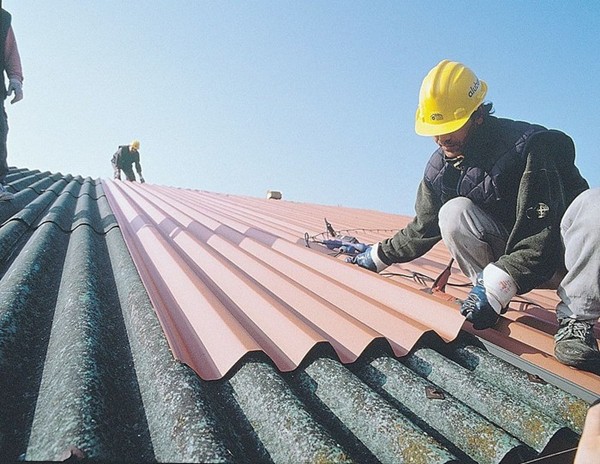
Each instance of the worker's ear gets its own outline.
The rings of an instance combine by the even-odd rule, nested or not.
[[[483,105],[480,105],[473,115],[475,124],[479,126],[483,124],[484,118],[485,113],[484,112]]]

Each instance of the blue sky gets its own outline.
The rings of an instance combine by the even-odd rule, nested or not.
[[[427,160],[435,147],[433,140],[415,135],[414,119],[419,87],[426,73],[443,58],[464,62],[489,84],[487,100],[494,103],[497,116],[520,119],[563,130],[574,138],[577,149],[577,164],[592,186],[600,186],[599,136],[600,74],[600,1],[325,1],[75,0],[3,0],[3,7],[11,12],[25,73],[24,100],[7,108],[9,120],[9,165],[95,178],[111,178],[110,157],[118,146],[139,138],[145,178],[149,183],[264,198],[268,189],[280,190],[286,200],[362,208],[412,215],[416,189]]]

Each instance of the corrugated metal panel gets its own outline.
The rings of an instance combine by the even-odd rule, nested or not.
[[[353,362],[375,338],[386,337],[397,355],[405,355],[426,330],[434,330],[448,340],[455,338],[464,320],[452,305],[317,252],[302,244],[304,233],[312,231],[323,221],[313,209],[307,214],[307,206],[289,203],[234,199],[201,192],[183,192],[179,195],[157,188],[110,181],[105,183],[108,197],[153,302],[164,324],[168,338],[177,356],[207,380],[220,379],[240,359],[250,351],[263,350],[283,372],[295,369],[314,346],[322,342],[330,342],[343,362]],[[337,212],[332,208],[322,214]]]
[[[66,175],[11,169],[8,188],[17,194],[15,200],[0,205],[0,460],[57,460],[72,456],[132,462],[422,462],[513,463],[575,446],[588,403],[491,355],[464,331],[456,338],[454,304],[423,295],[423,283],[396,276],[385,279],[328,256],[329,250],[305,247],[303,235],[320,233],[325,216],[338,229],[364,228],[351,233],[372,242],[407,219],[381,213],[245,198],[137,184],[110,185],[122,195],[115,212],[109,207],[102,182]],[[160,324],[148,295],[159,294],[161,304],[186,301],[185,291],[198,295],[197,282],[203,289],[191,312],[202,302],[217,316],[216,328],[242,327],[248,336],[202,333],[209,341],[222,335],[223,351],[236,342],[239,351],[223,357],[234,364],[220,380],[206,381],[173,358],[162,329],[174,315],[162,314]],[[132,231],[143,237],[131,251],[136,258],[163,266],[151,272],[139,267],[142,278],[173,274],[163,283],[146,280],[146,292],[121,234],[132,233],[115,220],[116,214],[131,214]],[[434,275],[444,268],[447,258],[442,247],[408,267],[392,269],[407,274],[417,271]],[[260,313],[261,309],[301,333],[301,348],[286,340],[278,352],[276,330]],[[418,321],[411,312],[425,303],[447,319],[450,330],[425,308]],[[180,250],[195,254],[200,247],[202,260],[197,264]],[[244,295],[260,307],[242,310]],[[331,324],[331,320],[357,336],[358,342]],[[573,370],[575,382],[588,376]],[[204,331],[205,319],[193,321]],[[373,312],[385,313],[383,324]],[[394,333],[406,329],[406,339]],[[212,363],[208,356],[198,362]],[[441,337],[430,328],[439,327]]]
[[[248,352],[262,350],[284,371],[295,369],[312,347],[321,342],[331,343],[342,362],[353,362],[374,339],[385,338],[399,357],[407,354],[426,331],[432,330],[447,341],[454,339],[463,324],[456,302],[432,297],[423,292],[431,283],[418,276],[436,277],[449,262],[449,255],[441,243],[421,259],[389,268],[386,279],[323,253],[323,247],[313,243],[311,248],[306,247],[304,236],[316,237],[325,230],[325,221],[367,243],[385,238],[407,223],[409,218],[376,212],[225,195],[206,192],[109,181],[105,183],[110,202],[176,355],[206,379],[216,379],[223,375]],[[501,324],[491,330],[475,331],[465,324],[468,330],[560,376],[576,382],[584,388],[600,394],[599,377],[568,368],[553,360],[553,335],[557,327],[553,310],[558,298],[547,290],[539,290],[516,298]],[[446,296],[464,298],[469,287],[448,286]],[[450,283],[466,284],[467,280],[455,267]],[[231,348],[223,353],[221,341]],[[415,276],[410,280],[399,276]]]

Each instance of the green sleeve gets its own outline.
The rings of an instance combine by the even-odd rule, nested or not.
[[[417,191],[417,198],[415,208],[416,214],[412,221],[404,228],[399,231],[392,237],[382,241],[380,251],[384,254],[380,258],[388,264],[404,262],[410,261],[423,255],[433,247],[441,238],[438,221],[438,216],[441,205],[441,201],[433,192],[423,179]]]
[[[548,131],[528,145],[527,164],[519,185],[515,226],[510,234],[505,254],[495,263],[510,275],[516,282],[519,294],[525,293],[550,279],[562,261],[562,249],[560,233],[560,221],[570,201],[579,193],[587,188],[588,184],[580,175],[574,164],[575,152],[571,139],[557,131]]]

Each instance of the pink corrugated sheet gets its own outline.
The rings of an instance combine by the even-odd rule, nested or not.
[[[425,332],[433,331],[446,341],[454,340],[462,327],[525,359],[599,394],[600,380],[598,376],[565,367],[553,360],[552,351],[556,321],[553,309],[558,300],[552,290],[538,290],[514,299],[510,309],[496,328],[476,332],[461,316],[455,298],[464,298],[470,288],[457,286],[468,282],[455,266],[445,293],[430,295],[427,290],[449,262],[449,254],[441,243],[420,259],[400,265],[391,266],[385,275],[378,275],[345,262],[344,257],[314,242],[327,238],[325,219],[339,233],[355,237],[363,243],[372,243],[390,236],[409,221],[408,217],[373,211],[221,194],[153,185],[104,180],[103,185],[122,232],[175,356],[191,367],[205,380],[220,379],[247,353],[261,350],[283,371],[294,370],[318,343],[331,344],[342,363],[354,362],[374,339],[385,338],[397,356],[405,356]]]

